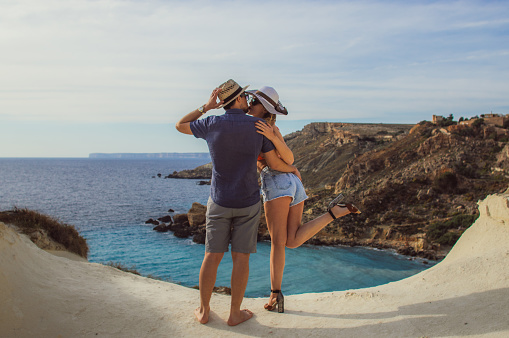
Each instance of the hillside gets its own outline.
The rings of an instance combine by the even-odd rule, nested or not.
[[[430,258],[439,258],[446,253],[465,229],[476,219],[477,201],[491,194],[506,190],[509,181],[506,175],[508,168],[507,161],[507,130],[484,125],[470,126],[452,125],[446,128],[437,127],[428,122],[423,122],[411,129],[410,133],[383,147],[376,147],[353,158],[349,161],[344,172],[338,175],[333,188],[311,190],[312,198],[306,202],[306,219],[310,219],[325,211],[325,204],[332,195],[342,192],[363,211],[362,215],[346,217],[328,226],[309,242],[319,244],[335,244],[366,245],[383,248],[394,248],[405,254],[424,256]]]
[[[383,148],[391,143],[404,137],[408,134],[413,125],[397,124],[363,124],[341,123],[312,123],[305,126],[302,130],[285,136],[285,141],[294,153],[295,164],[299,169],[306,187],[311,188],[323,187],[335,183],[350,161],[357,156],[370,151]]]
[[[508,187],[509,157],[509,133],[507,129],[485,125],[481,118],[478,123],[467,125],[452,124],[446,127],[440,127],[424,121],[415,126],[405,125],[326,123],[311,123],[299,131],[285,136],[285,140],[294,153],[296,159],[295,164],[299,169],[310,198],[306,201],[304,222],[325,212],[327,203],[340,191],[347,196],[347,201],[355,204],[363,211],[361,215],[345,217],[332,223],[307,243],[322,245],[359,245],[394,249],[403,254],[420,256],[433,259],[443,258],[464,230],[472,224],[477,216],[477,202],[490,194],[501,192]],[[262,219],[260,232],[263,239],[269,238]]]

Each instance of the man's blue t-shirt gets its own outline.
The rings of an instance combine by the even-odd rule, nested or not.
[[[191,131],[195,137],[205,139],[208,145],[213,167],[211,186],[211,198],[218,205],[229,208],[242,208],[252,206],[260,201],[256,162],[259,154],[269,152],[275,148],[271,141],[262,135],[256,132],[255,122],[262,119],[247,115],[240,109],[231,109],[226,111],[224,115],[207,117],[190,123]]]

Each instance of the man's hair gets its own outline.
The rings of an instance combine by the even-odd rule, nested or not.
[[[234,100],[229,103],[229,104],[224,106],[224,110],[228,110],[232,108],[231,107],[235,104],[236,100],[235,98]]]

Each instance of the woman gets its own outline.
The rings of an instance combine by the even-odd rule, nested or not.
[[[351,213],[360,213],[356,207],[351,204],[338,204],[343,197],[340,193],[328,206],[328,212],[305,224],[301,224],[304,205],[304,201],[308,198],[299,177],[291,173],[284,173],[272,170],[268,167],[261,154],[258,160],[258,167],[260,171],[265,213],[268,228],[271,238],[270,270],[271,280],[271,293],[269,301],[264,307],[269,311],[278,308],[278,312],[284,312],[284,298],[281,291],[281,287],[285,262],[285,247],[297,248],[335,219]],[[265,86],[256,91],[246,91],[252,96],[249,107],[249,114],[262,118],[268,123],[258,121],[256,125],[258,132],[272,141],[281,159],[291,165],[294,160],[293,154],[286,144],[279,130],[275,125],[276,115],[287,115],[287,111],[279,101],[279,96],[273,88]]]

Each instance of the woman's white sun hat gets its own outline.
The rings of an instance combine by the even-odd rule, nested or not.
[[[288,111],[286,109],[279,100],[279,96],[275,89],[267,86],[262,86],[259,90],[255,90],[247,91],[246,92],[255,97],[259,100],[267,111],[272,114],[281,115],[288,115]]]

